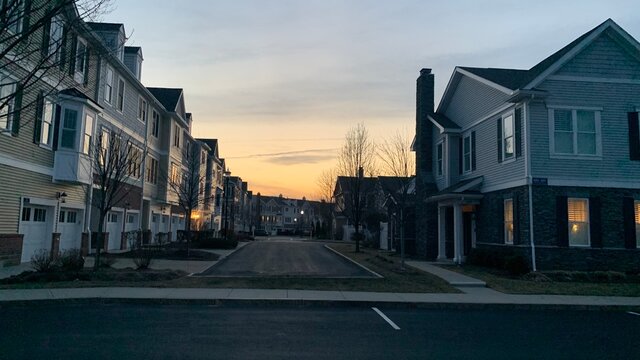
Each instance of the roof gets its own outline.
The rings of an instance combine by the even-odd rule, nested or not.
[[[357,178],[353,177],[338,176],[337,180],[337,184],[339,184],[342,191],[342,193],[350,192],[351,185]],[[375,188],[377,178],[371,177],[362,177],[362,191],[367,192]]]
[[[433,113],[428,116],[433,120],[431,121],[435,122],[437,126],[438,125],[444,129],[461,129],[461,127],[442,113]]]
[[[141,47],[124,46],[124,52],[127,53],[135,53],[141,51]]]
[[[77,89],[75,88],[69,88],[62,90],[57,94],[62,95],[64,95],[75,98],[80,99],[89,103],[95,108],[98,109],[103,109],[102,106],[101,106],[88,96]]]
[[[123,27],[124,29],[124,24],[118,23],[114,23],[92,22],[86,22],[87,25],[94,31],[100,32],[103,31],[120,31]]]
[[[218,140],[216,139],[208,139],[199,138],[195,139],[206,144],[213,150],[217,147]]]
[[[493,68],[462,67],[461,67],[460,68],[492,82],[512,90],[518,89],[530,76],[528,70],[515,69]]]
[[[166,88],[146,87],[156,99],[170,112],[174,112],[177,106],[183,91],[181,88]]]
[[[482,184],[483,179],[484,178],[480,176],[460,181],[430,196],[433,197],[450,194],[479,194],[478,186]]]

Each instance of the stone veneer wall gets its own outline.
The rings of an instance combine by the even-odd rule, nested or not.
[[[438,254],[438,212],[437,203],[427,203],[426,198],[438,191],[435,183],[428,183],[426,184],[417,184],[416,191],[415,228],[416,238],[416,256],[421,258],[436,259]]]

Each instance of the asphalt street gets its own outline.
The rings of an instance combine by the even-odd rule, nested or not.
[[[318,359],[620,359],[637,359],[640,355],[640,343],[636,340],[640,329],[640,316],[624,312],[549,310],[455,310],[395,309],[360,307],[288,307],[177,305],[88,304],[82,305],[61,304],[23,307],[15,306],[0,308],[0,359]]]
[[[272,276],[319,277],[374,277],[374,275],[325,248],[323,243],[295,240],[284,238],[271,238],[273,239],[251,242],[225,259],[199,275],[214,276],[237,276],[241,277]]]

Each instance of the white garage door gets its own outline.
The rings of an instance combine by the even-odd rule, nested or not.
[[[113,211],[108,213],[107,217],[106,230],[109,234],[109,239],[108,250],[116,250],[120,249],[121,243],[121,238],[123,227],[123,214],[124,213],[120,212]]]
[[[71,249],[80,249],[81,245],[82,229],[81,214],[83,213],[79,210],[62,208],[59,213],[58,226],[58,231],[60,234],[60,251]]]
[[[29,206],[24,206],[21,216],[21,233],[24,235],[21,262],[29,262],[33,254],[42,249],[50,251],[51,247],[53,208],[49,207]]]

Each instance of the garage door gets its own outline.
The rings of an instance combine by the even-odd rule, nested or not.
[[[53,229],[52,223],[53,215],[53,207],[24,206],[21,216],[21,233],[24,235],[21,262],[30,262],[33,254],[42,249],[49,251],[51,248],[51,240]]]
[[[62,208],[59,213],[58,226],[58,231],[60,234],[60,251],[71,249],[80,249],[81,245],[82,227],[81,216],[82,212],[79,210]]]
[[[121,238],[123,227],[123,212],[117,212],[113,211],[108,213],[107,217],[106,230],[109,234],[109,239],[108,250],[116,250],[120,249],[121,243]]]

